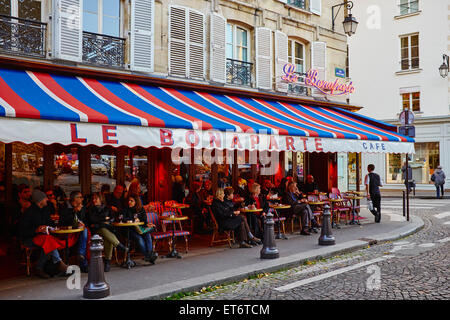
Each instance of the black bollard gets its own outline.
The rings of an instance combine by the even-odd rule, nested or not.
[[[322,223],[321,234],[318,241],[319,245],[334,245],[335,243],[335,239],[332,235],[331,228],[331,224],[330,217],[331,219],[330,207],[327,205],[325,205],[324,208],[323,218]]]
[[[110,295],[110,289],[109,285],[105,282],[104,267],[102,258],[103,244],[102,246],[103,239],[98,235],[94,235],[91,239],[91,244],[90,249],[91,255],[89,267],[88,277],[88,281],[84,287],[83,292],[83,297],[87,299],[97,299],[104,298]]]
[[[272,259],[279,258],[279,252],[276,246],[274,232],[274,226],[273,215],[270,211],[266,216],[264,232],[263,247],[260,252],[260,258],[263,259]]]

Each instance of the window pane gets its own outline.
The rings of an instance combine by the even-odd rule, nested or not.
[[[226,49],[226,58],[231,59],[233,59],[233,48],[232,44],[227,44]]]
[[[102,34],[118,37],[120,36],[120,22],[119,18],[112,18],[104,16],[103,19],[103,27]]]
[[[296,58],[303,59],[303,46],[301,44],[297,43],[295,43],[295,54]]]
[[[84,11],[83,18],[83,31],[98,33],[98,15],[85,12]]]
[[[18,14],[19,18],[29,19],[30,20],[41,21],[41,3],[40,1],[30,0],[26,0],[22,1],[18,1]]]
[[[412,159],[411,164],[413,179],[418,183],[430,183],[430,178],[435,169],[439,164],[439,142],[430,142],[428,143],[415,143],[415,148],[416,152]]]
[[[247,61],[247,48],[241,47],[237,47],[237,54],[236,59],[242,61]]]
[[[12,150],[12,183],[18,185],[23,183],[32,188],[43,186],[43,145],[38,143],[27,145],[26,144],[17,142],[18,143],[13,143]]]
[[[418,10],[418,2],[417,0],[413,1],[415,0],[411,1],[410,6],[410,12],[417,12]]]
[[[409,60],[407,59],[405,59],[401,61],[401,69],[404,70],[405,70],[409,69]]]
[[[409,45],[409,39],[408,37],[404,37],[402,38],[401,39],[401,48],[407,48]]]
[[[103,15],[105,15],[113,17],[119,17],[120,15],[120,0],[103,0]]]
[[[84,0],[83,3],[83,11],[85,11],[93,13],[98,13],[98,1],[96,0]]]
[[[59,187],[65,194],[68,197],[72,191],[80,191],[81,189],[79,174],[78,148],[75,147],[54,155],[54,165],[56,173],[56,178],[54,182],[54,185]]]
[[[406,158],[400,154],[389,154],[386,156],[387,162],[387,175],[386,179],[387,183],[401,183],[403,182],[402,175],[402,170],[401,172],[402,164]]]
[[[411,47],[418,46],[419,42],[418,35],[414,35],[416,36],[411,36]]]
[[[226,42],[229,44],[233,44],[233,29],[232,25],[228,24],[227,23],[226,34]]]
[[[412,97],[413,101],[415,99],[420,99],[420,92],[415,92],[413,94],[412,92]]]
[[[411,61],[411,68],[419,68],[419,58],[412,58]]]
[[[11,14],[11,0],[0,0],[0,14],[6,15],[10,16]]]
[[[409,49],[407,48],[403,48],[401,51],[401,58],[404,59],[408,59],[409,57]]]
[[[236,35],[237,39],[236,40],[236,45],[238,45],[246,47],[247,45],[247,31],[243,29],[239,28],[237,28]]]
[[[113,155],[95,154],[91,154],[91,178],[92,176],[91,185],[91,192],[100,192],[103,184],[109,185],[111,191],[115,188],[116,184],[115,176],[116,170],[116,157]]]

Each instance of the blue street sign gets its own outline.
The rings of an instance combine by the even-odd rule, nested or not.
[[[339,68],[335,68],[335,76],[337,77],[344,78],[346,77],[346,73],[344,69]]]

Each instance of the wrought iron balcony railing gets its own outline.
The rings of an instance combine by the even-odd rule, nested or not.
[[[0,15],[0,52],[6,52],[9,54],[14,54],[41,57],[46,57],[46,30],[47,24],[41,22],[4,15]]]
[[[307,74],[305,73],[295,72],[295,74],[299,76],[297,82],[288,84],[288,92],[289,94],[306,96],[310,96],[311,92],[309,87],[305,85],[304,81]]]
[[[82,58],[83,62],[97,65],[122,68],[124,65],[125,39],[117,37],[87,32],[83,32],[83,54]]]
[[[298,7],[304,10],[308,10],[307,5],[307,0],[288,0],[287,4]]]
[[[227,59],[226,63],[227,83],[232,84],[247,86],[252,86],[252,73],[253,63],[237,60],[231,59]]]

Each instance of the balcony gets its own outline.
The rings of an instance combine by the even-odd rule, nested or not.
[[[231,59],[227,59],[226,63],[227,83],[229,84],[246,86],[251,87],[252,85],[252,73],[253,63],[237,60]]]
[[[311,96],[311,91],[309,87],[305,85],[304,81],[307,73],[303,73],[295,72],[296,75],[298,75],[298,81],[295,83],[289,83],[288,86],[288,94],[294,95],[305,96]]]
[[[122,68],[124,67],[124,53],[125,39],[117,37],[93,33],[87,32],[83,32],[83,54],[82,58],[83,62],[90,64],[102,66]]]
[[[23,19],[15,17],[0,15],[0,52],[2,53],[22,55],[35,57],[46,58],[46,48],[45,44],[46,40],[46,32],[47,24],[32,20]]]
[[[307,6],[307,0],[288,0],[287,3],[288,4],[292,6],[294,6],[304,10],[309,10],[309,8]]]

